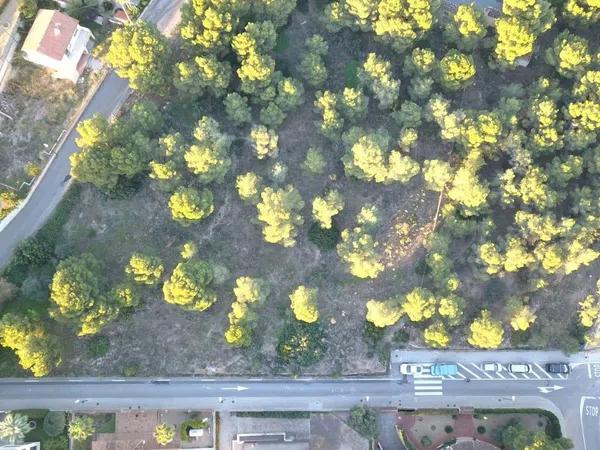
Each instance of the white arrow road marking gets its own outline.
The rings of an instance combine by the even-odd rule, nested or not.
[[[561,386],[555,385],[553,386],[544,386],[542,387],[538,386],[538,390],[539,389],[541,393],[547,394],[564,388],[564,386]]]
[[[237,386],[235,387],[225,387],[221,389],[226,390],[235,390],[239,392],[239,391],[243,391],[249,389],[248,387],[242,386]]]

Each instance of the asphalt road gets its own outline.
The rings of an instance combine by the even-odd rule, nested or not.
[[[0,409],[40,408],[89,411],[167,409],[211,409],[224,411],[297,410],[322,411],[347,409],[357,404],[367,404],[374,407],[401,408],[442,408],[468,406],[482,408],[541,408],[553,412],[561,421],[565,435],[573,439],[576,450],[597,450],[600,437],[600,353],[580,354],[568,359],[550,352],[465,352],[462,359],[450,359],[455,353],[430,352],[431,361],[461,361],[459,374],[449,377],[434,377],[427,373],[416,377],[407,377],[397,374],[398,354],[393,358],[391,375],[384,377],[327,379],[319,378],[274,379],[266,378],[178,378],[160,379],[138,378],[6,379],[0,380]],[[505,371],[495,374],[486,374],[477,368],[485,361],[523,361],[528,354],[534,354],[537,359],[527,361],[535,365],[529,376],[510,374]],[[572,368],[571,374],[560,376],[548,373],[544,370],[546,362],[569,361]],[[419,362],[426,352],[402,352],[404,362]]]
[[[0,229],[0,268],[9,263],[14,250],[20,241],[33,235],[48,219],[68,189],[68,182],[64,181],[70,172],[69,156],[78,150],[75,141],[77,134],[74,127],[51,162],[50,161],[44,174],[30,192],[25,205],[11,221]],[[129,94],[129,88],[126,80],[121,79],[112,71],[104,81],[85,109],[80,120],[84,120],[95,114],[100,114],[107,117],[118,110]],[[153,0],[140,17],[145,20],[156,23],[158,28],[166,35],[171,35],[179,20],[179,9],[185,0]]]

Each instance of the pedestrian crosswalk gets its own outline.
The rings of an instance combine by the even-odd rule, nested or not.
[[[439,396],[443,395],[442,384],[442,380],[441,378],[424,375],[414,378],[414,386],[415,396]]]

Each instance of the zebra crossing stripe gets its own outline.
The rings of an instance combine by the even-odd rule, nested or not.
[[[415,392],[415,396],[440,396],[444,394],[440,391],[422,391],[420,392]]]
[[[442,380],[440,379],[415,379],[414,382],[415,385],[419,385],[432,384],[440,385],[442,384]]]
[[[443,386],[439,385],[418,385],[416,386],[415,387],[415,391],[424,391],[441,390]]]

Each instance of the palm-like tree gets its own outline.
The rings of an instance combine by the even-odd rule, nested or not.
[[[7,440],[11,444],[20,443],[24,441],[25,435],[32,429],[29,423],[28,417],[20,414],[15,414],[9,413],[0,424],[0,438]]]

